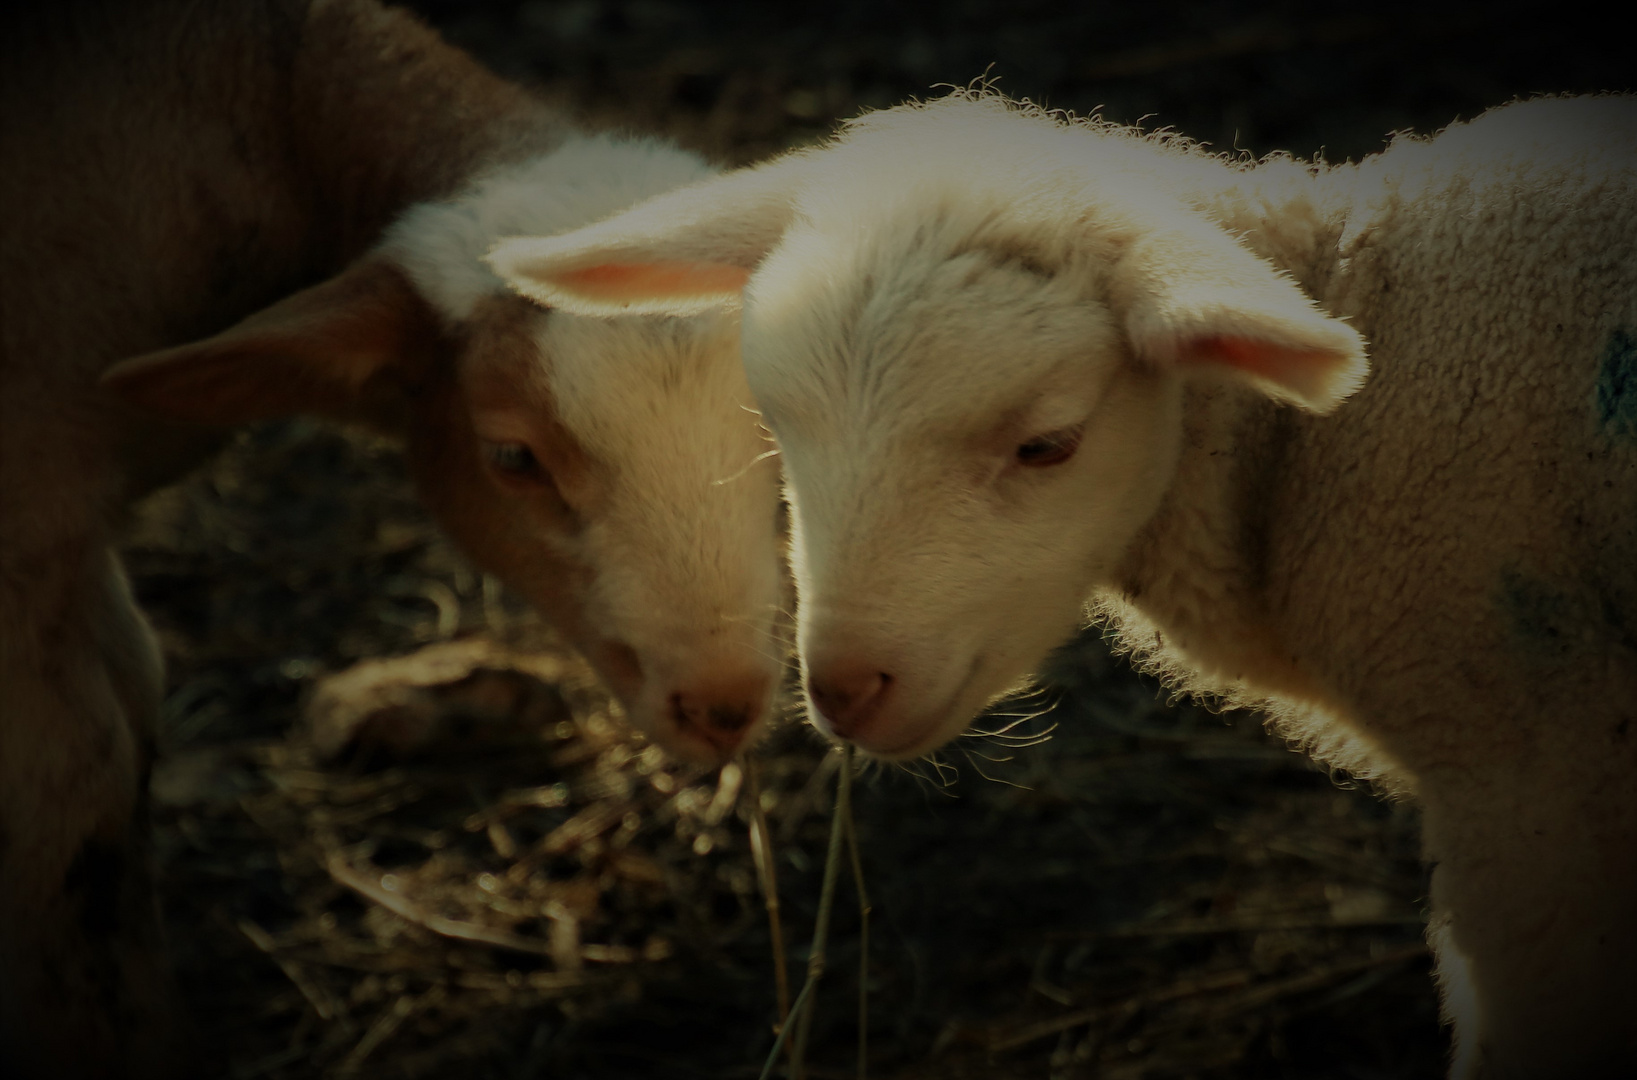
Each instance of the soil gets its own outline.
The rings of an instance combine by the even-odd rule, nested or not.
[[[392,446],[299,419],[244,431],[217,461],[146,503],[126,550],[137,591],[167,647],[171,684],[154,793],[167,918],[208,1067],[223,1077],[691,1078],[760,1076],[780,1017],[773,942],[750,833],[753,806],[765,809],[792,995],[807,969],[840,758],[797,720],[786,721],[745,766],[707,774],[677,766],[624,730],[595,680],[516,599],[464,562],[420,511]],[[1055,656],[1035,696],[1003,706],[981,725],[1007,734],[969,740],[914,768],[862,768],[851,788],[859,861],[869,898],[868,943],[850,875],[838,886],[805,1061],[813,1078],[857,1076],[861,983],[867,990],[867,1070],[879,1078],[1408,1078],[1441,1076],[1447,1051],[1422,938],[1427,895],[1413,811],[1330,774],[1263,733],[1257,718],[1173,702],[1087,635]],[[1427,132],[1522,94],[1633,88],[1630,42],[1589,20],[1523,3],[1383,5],[1332,16],[1302,4],[833,3],[820,9],[745,2],[422,0],[414,6],[456,42],[590,122],[665,134],[732,164],[821,138],[838,118],[979,77],[1049,106],[1178,130],[1221,148],[1357,159],[1397,129]]]

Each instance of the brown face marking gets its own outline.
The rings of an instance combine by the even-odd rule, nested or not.
[[[472,413],[526,411],[529,418],[528,442],[541,463],[570,501],[579,504],[575,496],[593,497],[601,485],[594,483],[595,463],[559,420],[548,377],[550,357],[542,357],[535,330],[543,309],[517,296],[491,296],[478,301],[470,318],[471,331],[462,344],[459,361],[461,386]]]
[[[552,622],[577,640],[584,636],[584,597],[592,570],[573,554],[573,540],[582,526],[582,516],[544,486],[538,492],[522,490],[494,475],[472,421],[476,401],[527,412],[530,442],[557,482],[595,488],[594,464],[557,420],[544,365],[531,331],[541,309],[519,297],[497,296],[481,300],[450,350],[430,371],[415,402],[416,417],[408,426],[410,466],[424,501],[442,526],[479,565],[506,581],[545,613]]]

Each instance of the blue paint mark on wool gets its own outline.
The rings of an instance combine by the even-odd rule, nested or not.
[[[1623,328],[1617,328],[1611,333],[1601,361],[1595,396],[1595,402],[1600,425],[1604,433],[1612,437],[1637,438],[1637,337]]]

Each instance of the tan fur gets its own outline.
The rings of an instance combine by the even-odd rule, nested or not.
[[[198,1061],[174,1022],[150,879],[143,800],[162,681],[158,655],[112,551],[125,507],[211,450],[227,424],[302,410],[365,423],[407,440],[412,468],[428,502],[478,558],[543,607],[626,693],[646,665],[640,703],[660,740],[702,757],[719,757],[765,717],[779,666],[771,629],[778,598],[775,473],[765,465],[722,493],[690,474],[684,490],[663,472],[633,484],[600,445],[594,454],[557,420],[551,375],[568,358],[548,351],[564,335],[631,364],[619,380],[660,416],[641,418],[658,432],[691,417],[707,428],[695,447],[671,433],[671,461],[715,477],[745,471],[762,448],[734,352],[737,327],[721,317],[573,327],[512,295],[458,244],[400,264],[404,244],[365,255],[397,216],[498,169],[542,159],[571,135],[555,115],[446,45],[413,18],[368,0],[65,2],[7,16],[0,108],[0,556],[0,1075],[74,1078],[176,1078]],[[602,142],[555,212],[634,189],[633,199],[706,167],[657,143],[626,150]],[[668,550],[664,508],[655,506],[643,541],[609,555],[581,535],[603,505],[648,507],[657,493],[663,506],[712,507],[714,528],[693,529]],[[547,478],[508,484],[485,457],[474,417],[487,400],[552,469],[568,503]],[[676,640],[656,663],[608,613],[609,591],[629,610],[669,611],[677,580]],[[425,278],[443,269],[466,283],[471,310],[451,315]],[[664,383],[694,394],[678,419],[647,388]],[[588,176],[603,164],[656,162],[653,177]],[[631,560],[652,573],[619,590]]]

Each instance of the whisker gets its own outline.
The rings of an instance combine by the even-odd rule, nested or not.
[[[1030,737],[1007,737],[997,740],[1002,748],[1009,750],[1018,750],[1044,744],[1051,741],[1052,728],[1036,736]]]
[[[1023,724],[1040,718],[1050,714],[1055,706],[1047,706],[1034,711],[1023,714],[991,714],[997,719],[1010,721],[997,729],[972,729],[978,733],[989,735],[1004,735]]]
[[[739,471],[728,477],[710,482],[714,486],[721,486],[741,478],[757,465],[763,461],[778,455],[780,451],[775,447],[756,456]]]
[[[1043,730],[1013,735],[1008,733],[1010,728],[997,732],[975,731],[968,732],[965,737],[976,739],[991,739],[1004,746],[1013,747],[1024,745],[1034,745],[1048,740],[1057,729],[1060,722],[1054,721]]]
[[[997,719],[1007,719],[1011,721],[996,729],[983,729],[975,728],[969,729],[968,734],[983,736],[1004,736],[1020,725],[1039,718],[1047,714],[1051,710],[1043,709],[1035,712],[1013,717],[1009,717],[1003,714],[996,716]]]
[[[982,766],[978,764],[970,751],[963,751],[968,757],[974,769],[983,779],[1021,790],[1034,790],[1028,786],[1010,781],[1003,778],[991,776],[983,770]],[[993,763],[996,759],[988,758]],[[1009,758],[1001,760],[1012,760]]]
[[[1031,746],[1043,746],[1051,740],[1051,733],[1047,733],[1034,740],[1021,741],[1021,743],[1007,743],[1007,749],[1027,749]]]
[[[953,786],[958,778],[958,769],[942,761],[935,752],[923,758],[936,771],[938,785],[946,791]]]

